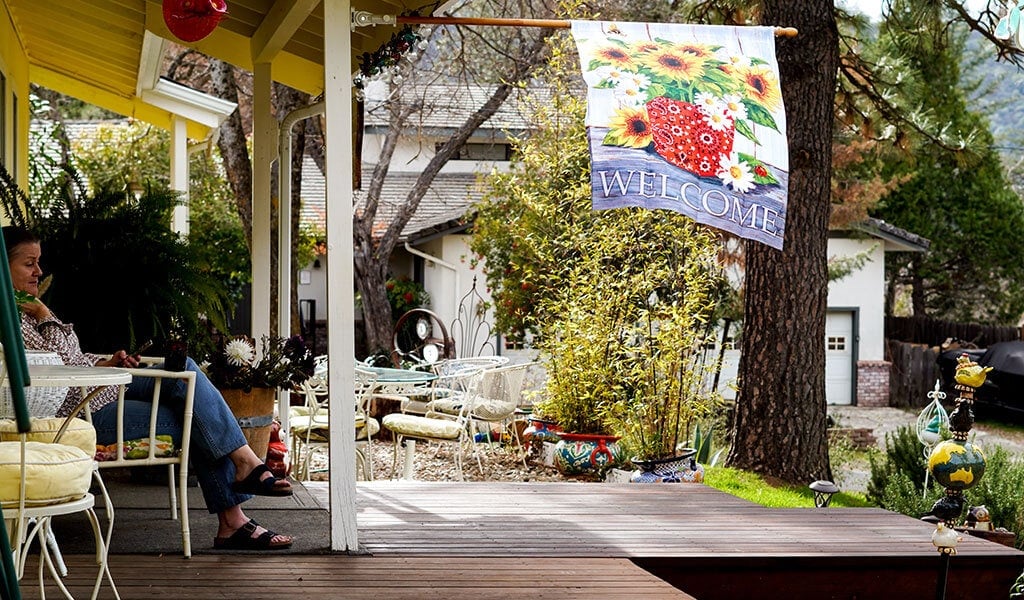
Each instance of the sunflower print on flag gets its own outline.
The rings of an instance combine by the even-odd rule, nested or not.
[[[589,81],[596,80],[594,87],[612,90],[616,105],[603,140],[604,145],[652,150],[669,163],[703,178],[715,178],[735,193],[748,193],[758,186],[778,185],[779,181],[755,152],[738,151],[737,135],[759,148],[758,127],[781,132],[775,116],[783,109],[779,78],[770,64],[761,58],[736,53],[716,44],[660,39],[633,39],[614,30],[607,37],[580,42],[581,60]]]

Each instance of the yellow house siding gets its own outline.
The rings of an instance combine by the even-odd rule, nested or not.
[[[18,183],[23,189],[27,188],[27,160],[29,115],[28,106],[29,76],[28,60],[14,26],[11,16],[4,3],[0,19],[0,69],[5,79],[3,106],[5,112],[3,134],[4,155],[8,171],[16,174]],[[17,98],[17,106],[15,106],[13,98]]]

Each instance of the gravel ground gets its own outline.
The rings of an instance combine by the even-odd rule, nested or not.
[[[482,471],[473,455],[466,455],[463,469],[465,481],[501,481],[524,482],[567,481],[555,468],[542,466],[534,457],[528,458],[525,468],[518,453],[497,444],[480,443],[475,446],[479,454]],[[885,435],[904,425],[915,426],[918,411],[893,408],[867,408],[847,406],[829,406],[829,412],[841,427],[866,428],[873,430],[879,449],[884,449]],[[455,445],[417,442],[414,478],[423,481],[458,481],[452,451]],[[1001,445],[1013,454],[1024,456],[1024,432],[995,429],[979,423],[973,430],[976,442],[985,447]],[[836,481],[843,490],[865,492],[869,476],[869,465],[865,459],[834,466]],[[374,479],[398,478],[401,473],[403,456],[399,456],[398,473],[393,475],[393,444],[389,441],[380,440],[372,444]],[[321,453],[313,458],[313,471],[326,466],[326,454]],[[314,472],[312,480],[325,480],[327,474]]]
[[[552,467],[545,467],[531,457],[527,458],[525,468],[520,454],[500,445],[480,443],[475,445],[480,457],[480,467],[473,455],[464,456],[463,473],[465,481],[542,482],[568,480]],[[445,444],[417,441],[416,446],[413,478],[424,481],[458,481],[453,454],[454,444]],[[397,472],[393,472],[393,444],[389,441],[375,441],[372,445],[374,479],[400,478],[403,465],[403,455],[398,456]],[[313,458],[313,471],[325,464],[326,455],[321,453]],[[313,473],[312,480],[326,480],[326,473]]]

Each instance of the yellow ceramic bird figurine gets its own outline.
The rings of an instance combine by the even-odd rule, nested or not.
[[[981,387],[984,383],[988,372],[992,370],[992,367],[982,367],[970,360],[970,357],[966,354],[962,354],[958,359],[958,363],[955,373],[955,379],[957,383],[975,388]]]

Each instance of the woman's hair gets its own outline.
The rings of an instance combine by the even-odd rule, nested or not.
[[[39,243],[40,241],[38,237],[26,228],[18,226],[4,226],[2,229],[6,252],[9,260],[14,249],[20,245],[28,243]]]

